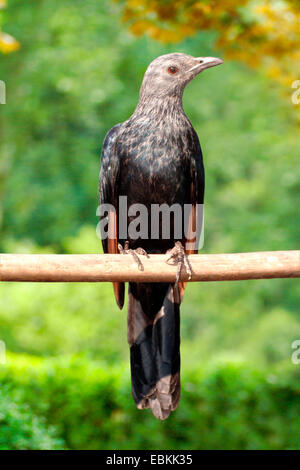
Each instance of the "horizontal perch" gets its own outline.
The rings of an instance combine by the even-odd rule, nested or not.
[[[0,281],[37,282],[90,282],[123,281],[148,282],[175,282],[177,267],[170,262],[167,264],[168,255],[152,255],[148,258],[141,255],[140,258],[143,264],[144,270],[139,270],[136,263],[131,255],[107,255],[85,254],[79,255],[39,254],[35,255],[27,254],[0,254]],[[260,252],[225,254],[214,254],[188,255],[192,269],[192,276],[191,281],[219,281],[276,278],[295,278],[300,277],[300,251],[275,251],[271,252]],[[185,269],[183,269],[181,280],[187,280],[187,275]]]

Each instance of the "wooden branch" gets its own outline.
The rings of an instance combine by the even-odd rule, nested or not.
[[[177,267],[171,264],[167,264],[168,255],[152,255],[148,258],[140,256],[145,270],[140,271],[136,263],[131,255],[98,255],[94,254],[84,255],[60,255],[0,254],[0,281],[37,282],[91,282],[124,281],[147,282],[174,282],[176,274]],[[193,273],[191,281],[219,281],[276,278],[300,278],[300,251],[275,251],[271,252],[237,253],[233,254],[190,255],[189,258]],[[181,280],[188,280],[184,269]]]

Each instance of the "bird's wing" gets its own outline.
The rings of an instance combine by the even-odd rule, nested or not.
[[[203,229],[202,224],[202,218],[203,212],[199,206],[199,205],[203,205],[204,199],[204,195],[205,179],[203,161],[202,153],[200,143],[197,135],[195,131],[195,136],[196,152],[192,157],[190,163],[190,203],[192,207],[189,219],[187,238],[185,246],[186,252],[190,254],[198,254],[198,247],[200,232]],[[193,235],[197,232],[197,236]]]
[[[190,161],[190,198],[191,210],[189,215],[187,235],[185,241],[185,252],[188,254],[198,254],[198,246],[200,233],[199,231],[203,230],[203,207],[204,199],[205,177],[202,153],[200,143],[196,132],[194,132],[194,141],[196,145],[196,151]],[[183,299],[184,291],[187,283],[184,282],[179,283],[179,288],[181,300]]]
[[[117,223],[118,217],[118,179],[120,162],[115,150],[115,143],[121,129],[122,124],[117,124],[108,132],[104,140],[101,157],[101,164],[99,186],[100,205],[109,204],[113,206],[115,210],[108,210],[108,221],[110,229],[110,236],[107,238],[102,237],[103,253],[118,254],[118,241],[117,237],[118,231]],[[119,308],[122,309],[124,302],[124,292],[125,290],[124,283],[120,282],[113,282],[114,294]]]

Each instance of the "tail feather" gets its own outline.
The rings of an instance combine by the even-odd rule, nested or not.
[[[132,388],[133,397],[139,409],[150,408],[155,417],[162,420],[167,418],[173,410],[177,408],[180,396],[180,335],[179,298],[178,289],[170,284],[135,284],[131,283],[129,287],[128,332],[128,340],[130,345]]]

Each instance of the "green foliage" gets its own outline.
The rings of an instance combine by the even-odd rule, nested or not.
[[[9,397],[8,409],[15,410],[7,425],[8,434],[0,426],[0,440],[6,435],[6,446],[10,448],[23,441],[14,441],[15,415],[18,419],[25,402],[42,423],[50,429],[54,423],[61,441],[69,448],[78,449],[282,449],[299,449],[300,429],[300,405],[296,383],[299,379],[299,371],[286,370],[272,374],[256,370],[243,362],[233,361],[219,361],[183,374],[183,390],[181,403],[177,411],[165,422],[156,421],[149,411],[139,411],[133,405],[130,390],[128,366],[107,367],[100,363],[88,361],[82,358],[46,360],[10,355],[8,359],[9,366],[0,372],[0,383],[6,394],[7,384],[19,396],[18,409],[13,398]],[[49,440],[33,440],[26,443],[27,448],[37,448],[49,446]],[[26,420],[21,429],[26,428]]]
[[[12,392],[13,385],[11,382],[3,386],[1,383],[0,394],[0,450],[28,450],[32,449],[39,450],[45,450],[62,449],[64,440],[57,438],[57,432],[54,426],[46,425],[44,418],[34,414],[31,407],[21,397],[22,393],[19,391]]]
[[[53,284],[15,283],[17,284],[1,283],[0,288],[1,301],[0,306],[0,338],[5,340],[7,348],[12,351],[43,355],[56,355],[87,352],[92,355],[112,363],[128,356],[127,335],[126,331],[127,323],[126,314],[118,310],[113,303],[113,290],[111,284],[83,283]],[[93,227],[86,227],[80,231],[79,237],[69,238],[62,241],[66,252],[97,252],[98,241]],[[38,252],[38,246],[27,244],[17,244],[8,240],[5,245],[6,251],[15,252]],[[42,252],[49,252],[52,250],[46,247]]]

